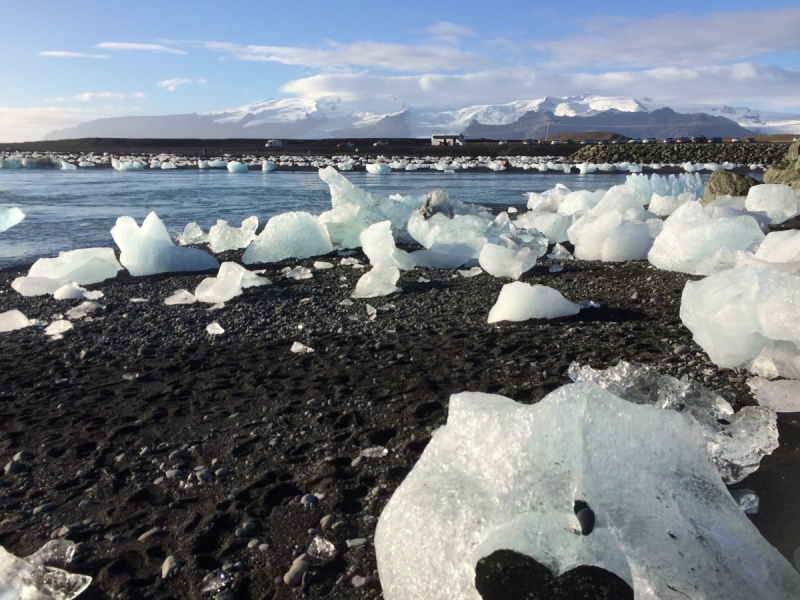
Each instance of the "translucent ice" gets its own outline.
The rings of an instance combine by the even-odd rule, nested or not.
[[[543,212],[557,212],[561,203],[572,191],[564,184],[559,183],[553,188],[545,191],[541,193],[529,192],[527,206],[529,210]]]
[[[44,277],[72,281],[81,285],[87,285],[97,283],[116,276],[123,268],[117,259],[112,248],[87,248],[58,253],[58,257],[38,259],[32,266],[28,274],[29,277]]]
[[[243,220],[241,227],[237,228],[228,225],[226,221],[220,219],[210,230],[208,236],[208,241],[212,252],[219,253],[224,251],[245,248],[255,239],[255,232],[258,226],[258,216],[252,216]]]
[[[631,402],[653,406],[657,408],[690,414],[702,428],[702,432],[706,441],[708,453],[724,482],[728,484],[737,483],[757,469],[763,456],[770,454],[778,447],[778,434],[775,412],[759,407],[745,407],[735,415],[730,404],[722,397],[708,390],[698,383],[687,378],[679,380],[667,375],[661,375],[651,367],[620,361],[616,366],[603,370],[596,370],[588,366],[579,367],[576,362],[570,365],[568,375],[575,382],[592,382],[606,389],[616,396]]]
[[[366,169],[367,173],[374,175],[380,175],[387,174],[391,172],[391,168],[387,164],[381,163],[371,163],[366,165]]]
[[[340,248],[353,248],[360,246],[359,233],[374,223],[382,221],[386,218],[378,209],[378,202],[366,192],[349,181],[332,167],[327,167],[319,171],[320,178],[328,184],[331,195],[332,210],[322,213],[318,219],[327,227],[331,243]]]
[[[401,290],[396,284],[400,276],[400,270],[395,266],[376,266],[360,277],[353,292],[351,294],[351,298],[370,298],[392,294]]]
[[[554,289],[546,286],[529,284],[517,281],[504,285],[495,304],[489,312],[488,323],[503,321],[522,321],[530,319],[553,318],[578,314],[580,310],[578,305],[566,299],[561,293]]]
[[[196,297],[185,289],[180,289],[182,290],[178,290],[164,300],[164,305],[176,305],[191,304],[197,301]]]
[[[88,587],[92,580],[89,576],[70,573],[59,568],[71,562],[74,552],[74,543],[64,540],[54,540],[49,542],[32,555],[24,559],[16,557],[0,546],[0,597],[4,600],[71,600],[77,597]]]
[[[414,212],[408,220],[407,227],[409,234],[419,243],[427,248],[431,248],[435,243],[442,244],[471,244],[475,239],[486,235],[490,223],[489,219],[476,215],[456,215],[452,218],[448,218],[444,214],[436,213],[426,220],[420,212]]]
[[[382,512],[375,533],[375,548],[383,593],[386,600],[439,599],[480,600],[475,584],[476,562],[501,548],[529,555],[558,575],[581,565],[593,565],[610,571],[630,584],[637,600],[684,598],[740,600],[793,598],[800,596],[800,576],[775,548],[765,541],[732,498],[709,459],[701,429],[688,415],[630,403],[589,382],[562,386],[534,405],[523,405],[501,396],[467,392],[450,397],[447,424],[436,431],[411,473],[403,481]],[[593,532],[583,536],[574,509],[577,500],[587,503],[597,517]]]
[[[56,290],[53,294],[53,298],[57,300],[78,299],[91,299],[90,297],[98,298],[103,296],[103,293],[98,291],[94,292],[89,292],[84,288],[78,285],[74,282],[70,281],[70,282]]]
[[[221,335],[226,331],[221,327],[218,322],[212,322],[211,324],[207,325],[206,330],[208,334],[213,335]]]
[[[756,257],[762,260],[777,263],[792,263],[800,261],[800,231],[796,230],[788,230],[784,231],[777,231],[767,234],[759,246],[755,253]]]
[[[306,258],[317,255],[327,254],[333,250],[330,237],[324,223],[317,217],[305,212],[288,212],[271,217],[263,230],[246,249],[241,260],[246,264],[273,262],[292,257],[297,258]]]
[[[125,216],[118,218],[116,224],[111,230],[112,237],[121,250],[120,261],[131,275],[138,276],[165,272],[198,271],[217,268],[219,264],[212,256],[200,249],[178,247],[174,245],[165,226],[155,213],[151,211],[145,219],[140,228],[132,217]]]
[[[654,191],[651,197],[648,210],[659,216],[669,216],[681,205],[691,201],[697,200],[693,192],[684,192],[678,195],[671,195],[663,196]]]
[[[44,329],[44,333],[54,339],[61,339],[63,333],[73,328],[73,325],[70,321],[61,319],[52,322]]]
[[[625,216],[612,209],[596,217],[587,214],[576,221],[568,230],[569,241],[573,242],[575,257],[582,260],[620,261],[645,259],[653,243],[653,229],[649,223],[635,219],[627,220]],[[661,224],[659,219],[657,224],[660,229]]]
[[[67,311],[66,316],[72,320],[78,320],[102,311],[105,307],[104,306],[92,301],[84,301],[79,305]]]
[[[777,412],[800,412],[800,381],[794,380],[781,380],[771,381],[758,377],[748,379],[748,386],[755,395],[758,402],[761,406],[765,406]]]
[[[270,280],[255,274],[236,263],[230,262],[224,262],[220,267],[216,277],[210,277],[203,280],[195,290],[195,297],[198,301],[213,304],[227,301],[240,295],[244,288],[271,284]]]
[[[661,269],[689,273],[695,273],[698,264],[714,255],[721,247],[732,251],[746,249],[752,244],[764,240],[764,235],[756,221],[748,216],[714,219],[707,214],[699,203],[689,202],[678,207],[664,223],[663,231],[657,236],[647,257],[652,264]]]
[[[208,235],[203,232],[199,225],[195,222],[190,222],[185,227],[182,233],[178,235],[178,243],[181,245],[196,245],[208,242]]]
[[[18,310],[15,309],[0,313],[0,332],[9,332],[21,329],[32,325],[31,320],[26,317],[23,313]]]
[[[563,245],[559,244],[555,244],[551,253],[547,254],[547,258],[554,260],[571,260],[575,258]]]
[[[12,207],[8,208],[0,208],[0,232],[5,231],[18,224],[25,218],[25,214],[17,207]]]
[[[510,247],[488,243],[483,246],[479,256],[479,261],[482,268],[494,277],[505,277],[517,280],[523,274],[535,266],[537,258],[530,248],[514,246]]]
[[[263,161],[262,164],[262,172],[267,172],[275,170],[277,167],[276,163],[275,163],[271,161]]]
[[[415,266],[414,261],[410,255],[404,251],[396,248],[391,229],[391,223],[387,220],[372,225],[361,232],[359,239],[363,250],[373,266],[394,266],[404,270],[413,270]]]
[[[70,282],[64,279],[56,279],[44,277],[32,277],[28,276],[14,279],[11,284],[12,289],[24,296],[30,296],[51,295],[64,286],[69,284]]]
[[[412,252],[410,256],[414,261],[417,266],[444,269],[450,269],[460,267],[478,255],[483,246],[487,240],[484,236],[475,239],[470,243],[435,243],[429,248]]]
[[[289,350],[293,353],[302,354],[309,354],[314,353],[314,349],[307,346],[299,342],[294,342]]]
[[[706,351],[713,362],[722,367],[742,367],[766,378],[785,377],[800,378],[800,313],[796,310],[800,302],[800,276],[764,267],[738,267],[717,273],[695,282],[687,282],[681,298],[680,316],[685,326],[693,333],[695,341]]]
[[[798,214],[798,198],[791,186],[783,184],[763,184],[750,187],[744,207],[749,211],[765,211],[774,223],[782,223]]]
[[[248,169],[247,165],[237,161],[231,161],[227,163],[227,168],[229,172],[234,173],[247,173]]]
[[[285,275],[286,278],[295,280],[297,281],[309,279],[313,278],[313,272],[309,269],[300,265],[288,271]]]
[[[537,230],[546,236],[548,243],[560,243],[568,240],[567,232],[572,223],[572,219],[559,213],[547,212],[530,211],[518,217],[515,222],[515,226]]]

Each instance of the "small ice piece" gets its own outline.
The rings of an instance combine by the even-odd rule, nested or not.
[[[5,231],[18,224],[25,218],[25,214],[17,207],[12,207],[8,208],[0,208],[0,233]]]
[[[478,266],[475,266],[467,270],[458,270],[459,275],[463,277],[468,278],[474,277],[483,273],[484,272],[482,268]]]
[[[798,198],[791,186],[783,184],[763,184],[755,185],[749,189],[745,205],[747,211],[765,211],[775,224],[783,223],[798,214]]]
[[[192,304],[197,301],[196,297],[191,293],[184,289],[180,289],[175,292],[164,300],[164,305],[175,305]]]
[[[340,266],[356,266],[361,265],[361,261],[356,258],[349,257],[345,258],[340,259]]]
[[[177,241],[181,246],[190,245],[197,245],[208,242],[208,235],[203,232],[199,225],[195,222],[188,222],[182,233],[178,235]]]
[[[747,383],[759,404],[767,407],[779,413],[786,412],[800,412],[800,381],[796,380],[781,380],[771,381],[758,377],[748,379]]]
[[[355,303],[350,299],[349,298],[342,300],[340,303],[340,305],[348,307],[353,305]]]
[[[179,247],[173,243],[165,226],[155,213],[150,212],[140,227],[132,217],[125,216],[118,218],[116,224],[111,230],[112,237],[121,250],[120,262],[133,276],[139,276],[165,272],[198,271],[216,268],[220,265],[212,256],[200,249]]]
[[[552,318],[574,315],[580,311],[580,307],[567,299],[555,289],[537,284],[533,285],[516,281],[503,286],[496,302],[489,312],[488,323],[493,323],[501,321],[524,321],[529,319]]]
[[[32,325],[31,320],[26,317],[21,311],[14,309],[1,313],[0,314],[0,333],[15,331]]]
[[[72,561],[75,546],[73,542],[65,540],[51,540],[34,554],[24,559],[16,557],[0,546],[0,598],[11,600],[74,600],[90,585],[92,578],[86,575],[72,574],[55,566],[62,567]]]
[[[413,270],[415,266],[413,258],[403,250],[396,248],[391,229],[391,222],[387,220],[372,225],[359,234],[359,239],[363,250],[373,266],[394,266],[403,270]]]
[[[319,561],[324,562],[328,562],[337,557],[337,551],[335,545],[331,542],[319,536],[315,536],[307,550],[307,554]]]
[[[227,168],[229,172],[234,173],[247,173],[248,169],[247,165],[237,161],[231,161],[227,163]]]
[[[277,164],[271,161],[263,161],[262,164],[262,172],[268,172],[277,169]]]
[[[329,262],[321,261],[316,261],[313,263],[313,267],[318,270],[325,270],[334,268],[334,264]]]
[[[515,214],[519,211],[518,210],[517,208],[512,206],[513,207],[508,207],[506,212],[509,214]]]
[[[370,298],[388,295],[393,293],[403,291],[396,284],[400,276],[400,272],[397,266],[376,266],[360,277],[354,290],[351,295],[352,298]]]
[[[760,500],[757,494],[751,490],[747,489],[730,490],[731,495],[745,514],[757,514],[759,509]]]
[[[95,302],[87,300],[75,307],[67,311],[66,315],[69,319],[74,320],[80,319],[99,312],[105,309],[105,307]]]
[[[61,339],[63,333],[73,328],[73,324],[69,321],[64,319],[54,321],[47,326],[44,330],[44,334],[56,339]]]
[[[81,285],[87,285],[101,282],[107,279],[116,277],[117,273],[123,269],[122,265],[118,261],[112,248],[88,248],[61,252],[56,258],[43,258],[36,261],[29,270],[28,277],[43,277],[68,280]]]
[[[258,226],[258,216],[252,216],[243,220],[241,227],[238,228],[227,225],[227,221],[219,220],[210,230],[208,236],[208,240],[211,251],[215,253],[245,248],[255,239],[255,232]]]
[[[84,299],[86,291],[86,289],[77,285],[75,282],[70,281],[65,285],[61,287],[53,293],[53,298],[57,300],[80,299]]]
[[[53,295],[56,291],[70,283],[70,282],[64,279],[56,279],[45,277],[33,277],[27,276],[14,279],[11,284],[12,289],[24,296],[28,296]]]
[[[431,280],[421,276],[418,279],[418,283],[429,283],[430,281]]]
[[[220,326],[218,322],[211,322],[206,328],[207,333],[211,335],[219,335],[225,332],[224,327]]]
[[[129,299],[130,304],[131,303],[140,303],[147,302],[150,300],[146,298],[134,297]]]
[[[495,277],[504,277],[517,280],[523,274],[535,266],[537,258],[528,246],[519,247],[515,244],[511,247],[490,243],[486,243],[481,250],[479,257],[480,266],[487,272]]]
[[[272,217],[261,232],[246,249],[241,260],[246,264],[275,262],[291,257],[301,259],[326,254],[332,251],[333,247],[326,227],[317,217],[305,212],[287,212]]]
[[[285,277],[290,279],[297,280],[303,280],[313,278],[313,272],[309,269],[305,267],[300,265],[288,271],[285,275]]]
[[[579,302],[578,304],[581,309],[594,308],[599,308],[601,307],[600,303],[592,300],[584,299]]]
[[[368,174],[377,175],[381,175],[391,173],[391,169],[388,164],[382,163],[371,163],[366,165],[366,170]]]
[[[547,254],[547,258],[554,260],[572,260],[575,258],[562,244],[556,243],[551,253]]]
[[[367,458],[381,458],[386,456],[389,451],[383,446],[378,445],[370,447],[361,450],[361,456]]]
[[[272,284],[269,279],[258,276],[236,263],[230,262],[224,262],[220,267],[216,277],[205,278],[197,287],[194,295],[198,301],[213,304],[227,301],[242,294],[243,288]]]
[[[376,318],[377,309],[373,306],[369,304],[366,304],[365,306],[367,314],[370,318],[374,320],[375,316]]]
[[[475,567],[479,560],[502,548],[522,553],[547,566],[555,577],[582,564],[606,569],[630,584],[635,598],[724,598],[728,600],[800,598],[800,574],[760,534],[733,499],[710,461],[699,426],[684,414],[626,402],[594,384],[586,382],[562,386],[535,404],[526,405],[498,395],[466,392],[450,396],[447,423],[435,432],[419,460],[391,497],[382,512],[375,531],[374,543],[382,590],[386,600],[414,600],[422,598],[481,599],[475,585]],[[586,503],[596,515],[596,524],[590,535],[583,535],[574,510],[576,499]]]
[[[289,350],[293,353],[302,354],[307,354],[314,353],[314,349],[307,346],[299,342],[294,342]]]
[[[548,269],[550,273],[557,273],[563,271],[563,266],[559,265],[551,265]]]
[[[224,302],[220,302],[215,304],[214,304],[207,309],[206,308],[206,312],[211,312],[222,309],[226,306]]]

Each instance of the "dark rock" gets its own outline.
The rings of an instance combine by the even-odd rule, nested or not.
[[[424,203],[420,210],[421,213],[426,220],[430,218],[436,213],[440,213],[448,218],[452,219],[454,215],[454,211],[450,203],[448,193],[444,190],[437,188],[428,193]]]
[[[727,195],[732,196],[747,196],[749,189],[754,186],[760,183],[756,179],[736,172],[725,170],[719,170],[713,172],[705,188],[704,195],[700,201],[703,206],[708,204],[719,196]]]
[[[764,183],[779,184],[785,184],[789,185],[796,191],[800,191],[800,139],[791,145],[782,160],[772,165],[764,174]]]

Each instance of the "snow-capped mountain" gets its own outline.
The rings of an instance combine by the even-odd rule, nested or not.
[[[159,138],[290,138],[387,137],[424,137],[433,133],[462,132],[474,125],[501,126],[514,124],[527,115],[546,114],[567,120],[585,117],[587,125],[603,114],[614,115],[613,123],[624,128],[626,123],[625,113],[637,124],[648,120],[633,115],[653,112],[667,107],[646,99],[641,101],[633,98],[583,94],[569,97],[545,97],[533,100],[523,100],[501,104],[487,104],[445,109],[409,105],[400,97],[380,97],[365,99],[345,99],[335,96],[314,98],[272,99],[229,109],[200,114],[97,119],[71,128],[50,132],[44,139],[58,139],[88,137]],[[698,105],[671,108],[678,114],[704,114],[728,119],[747,129],[766,133],[781,132],[800,132],[800,115],[750,110],[746,108],[724,106]],[[703,120],[693,119],[691,123],[699,123]]]

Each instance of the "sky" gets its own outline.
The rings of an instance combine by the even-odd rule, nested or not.
[[[100,117],[205,113],[274,98],[313,98],[333,95],[344,99],[399,98],[411,106],[454,109],[473,104],[499,103],[584,93],[630,97],[665,105],[722,104],[800,114],[800,8],[795,1],[754,2],[739,0],[716,0],[646,3],[639,1],[546,3],[527,0],[437,2],[410,0],[398,3],[327,1],[235,3],[187,2],[25,2],[0,1],[0,142],[38,140],[47,132]]]

